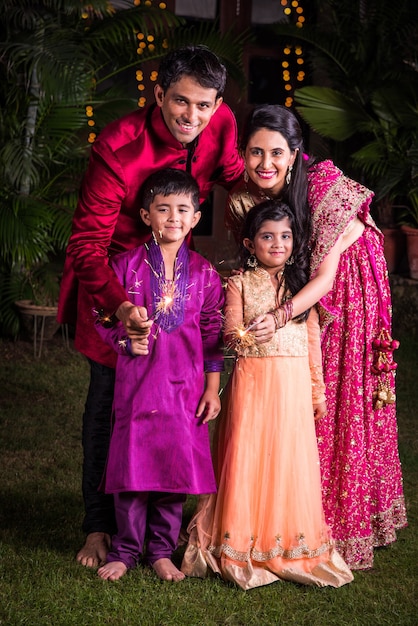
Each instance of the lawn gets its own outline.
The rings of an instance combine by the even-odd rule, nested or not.
[[[100,580],[94,570],[86,569],[76,563],[74,557],[84,538],[80,529],[83,511],[80,483],[81,475],[81,418],[88,381],[88,368],[83,358],[71,349],[66,350],[59,335],[46,344],[41,360],[34,360],[31,343],[0,341],[0,459],[0,624],[6,626],[24,625],[37,626],[103,625],[162,626],[285,626],[290,625],[329,626],[418,625],[418,540],[417,525],[418,503],[418,439],[416,426],[418,399],[417,368],[418,336],[401,336],[401,346],[396,355],[398,362],[398,408],[400,451],[403,467],[409,527],[399,532],[398,539],[393,545],[377,551],[373,570],[355,573],[355,582],[340,589],[305,587],[290,583],[279,583],[245,592],[214,578],[203,580],[189,579],[178,584],[164,583],[151,570],[140,567],[115,583]],[[190,516],[194,503],[192,498],[185,507],[185,517]]]

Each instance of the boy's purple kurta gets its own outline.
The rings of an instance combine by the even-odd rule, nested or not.
[[[171,313],[156,314],[149,339],[149,354],[145,356],[131,356],[123,325],[119,322],[115,327],[108,329],[97,327],[102,337],[118,351],[114,404],[114,422],[106,471],[105,492],[112,493],[134,491],[154,491],[197,494],[215,492],[216,487],[211,458],[208,428],[195,414],[205,386],[204,371],[222,371],[223,365],[220,338],[222,323],[223,290],[219,276],[210,263],[183,243],[178,253],[175,274],[176,295]],[[152,240],[147,244],[115,257],[111,264],[134,304],[147,307],[149,317],[153,315],[163,293],[164,267],[159,246]]]

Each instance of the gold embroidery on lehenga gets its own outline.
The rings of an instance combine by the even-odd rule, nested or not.
[[[308,200],[312,213],[312,240],[313,250],[311,260],[311,274],[314,275],[324,259],[329,253],[339,237],[345,232],[354,218],[358,216],[370,225],[375,226],[371,218],[361,215],[362,206],[373,197],[373,192],[356,181],[348,178],[329,161],[325,161],[312,169],[308,174],[309,183]],[[334,183],[330,182],[334,177]]]
[[[318,557],[331,549],[334,545],[334,541],[326,541],[316,548],[312,550],[305,542],[305,535],[301,533],[296,537],[297,545],[289,549],[283,548],[280,544],[281,535],[277,535],[275,539],[277,545],[266,551],[260,551],[253,545],[253,539],[247,551],[238,551],[225,542],[218,546],[210,545],[207,550],[217,558],[221,558],[223,554],[236,561],[243,562],[255,561],[256,562],[265,562],[278,557],[289,560],[304,558],[313,558]]]

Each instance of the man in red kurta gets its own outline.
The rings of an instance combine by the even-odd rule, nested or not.
[[[112,497],[98,491],[108,451],[116,355],[100,338],[94,328],[94,310],[99,311],[103,320],[120,319],[131,336],[140,333],[144,322],[108,264],[113,255],[140,245],[148,238],[149,232],[139,218],[141,185],[151,173],[162,168],[173,167],[190,172],[198,181],[202,203],[207,198],[215,182],[229,188],[238,180],[243,170],[243,162],[237,151],[237,131],[235,117],[221,99],[226,80],[226,70],[215,55],[204,47],[189,46],[170,53],[161,62],[155,93],[156,103],[144,109],[138,110],[108,125],[101,133],[92,148],[89,165],[82,185],[78,205],[75,212],[61,287],[58,318],[61,323],[69,323],[75,326],[75,347],[89,359],[91,370],[90,384],[83,419],[83,492],[85,507],[83,529],[87,536],[86,543],[76,557],[83,565],[94,567],[104,560],[115,525]]]

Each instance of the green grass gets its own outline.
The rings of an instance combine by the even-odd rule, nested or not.
[[[356,573],[354,582],[340,589],[305,587],[290,583],[280,583],[244,592],[214,578],[203,580],[189,579],[179,584],[162,583],[151,570],[140,567],[115,583],[100,580],[94,570],[86,569],[76,563],[74,557],[84,538],[80,529],[83,512],[81,493],[81,418],[88,381],[88,365],[78,353],[65,350],[59,336],[47,344],[41,360],[33,360],[31,344],[23,342],[12,343],[0,342],[0,624],[10,626],[130,625],[135,626],[276,626],[299,625],[320,626],[405,626],[418,624],[418,603],[416,585],[418,574],[418,542],[416,526],[418,509],[418,447],[416,421],[418,401],[417,367],[418,337],[404,337],[397,355],[399,363],[398,378],[399,438],[410,527],[399,532],[397,543],[376,552],[374,570]],[[191,514],[193,503],[191,499],[185,509],[185,517]]]

